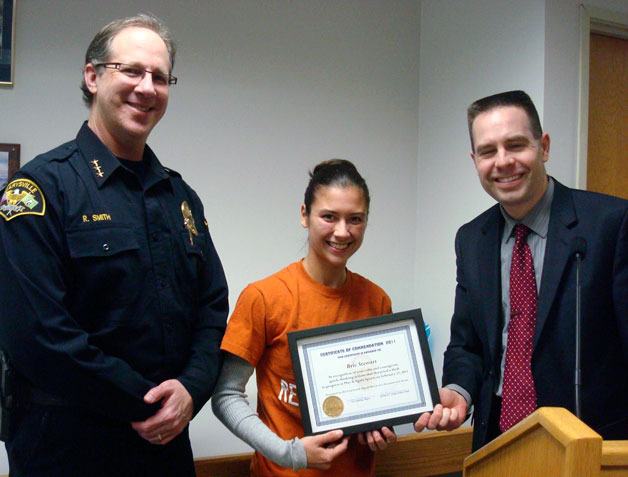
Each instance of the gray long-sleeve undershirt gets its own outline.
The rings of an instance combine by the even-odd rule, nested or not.
[[[307,458],[304,446],[298,438],[287,440],[282,439],[267,427],[250,407],[245,390],[248,381],[253,373],[254,369],[248,362],[236,356],[228,354],[225,359],[222,371],[218,381],[212,401],[212,408],[214,413],[223,424],[235,435],[266,457],[279,465],[295,470],[307,468]]]

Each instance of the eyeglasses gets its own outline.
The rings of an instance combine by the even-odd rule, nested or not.
[[[115,62],[111,62],[107,63],[100,63],[94,64],[94,67],[103,67],[109,69],[113,69],[117,70],[128,78],[137,82],[138,83],[143,79],[146,73],[151,73],[153,83],[158,86],[166,87],[169,85],[173,85],[177,84],[177,77],[169,74],[165,74],[157,71],[153,71],[137,66]]]

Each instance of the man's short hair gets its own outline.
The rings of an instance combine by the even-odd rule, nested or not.
[[[467,118],[472,150],[474,149],[472,129],[472,125],[476,117],[480,114],[498,107],[513,106],[522,108],[526,113],[528,117],[532,134],[535,139],[540,139],[543,133],[538,113],[534,104],[528,94],[521,90],[514,90],[500,93],[485,97],[477,100],[470,105],[467,110]]]
[[[152,14],[140,13],[134,16],[115,20],[104,26],[95,36],[91,42],[86,52],[84,65],[107,62],[109,60],[111,44],[116,35],[126,28],[133,27],[145,28],[153,31],[159,35],[166,45],[170,61],[170,72],[174,66],[176,50],[176,46],[169,30],[161,20]],[[93,94],[89,91],[83,77],[81,85],[81,89],[83,93],[83,100],[89,108],[93,101]]]

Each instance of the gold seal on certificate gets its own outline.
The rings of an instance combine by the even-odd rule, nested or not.
[[[344,409],[344,404],[341,398],[337,396],[328,396],[323,402],[322,408],[325,414],[330,417],[337,417],[341,415]]]
[[[431,411],[439,401],[439,397],[421,311],[417,309],[404,312],[292,332],[288,336],[303,426],[306,435],[317,434],[341,428],[346,435],[415,421],[421,413]]]

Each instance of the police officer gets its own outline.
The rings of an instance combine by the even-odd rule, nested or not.
[[[82,89],[90,113],[75,139],[29,161],[5,187],[0,206],[0,344],[15,368],[17,406],[7,446],[11,476],[90,476],[195,475],[187,424],[211,396],[221,365],[219,347],[226,323],[228,293],[222,266],[210,237],[200,199],[176,172],[163,167],[145,141],[166,110],[170,89],[178,80],[171,74],[176,50],[167,28],[155,17],[142,14],[109,23],[94,37],[86,53]]]

